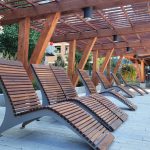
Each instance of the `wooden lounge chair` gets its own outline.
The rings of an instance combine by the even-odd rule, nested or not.
[[[67,126],[76,133],[94,149],[96,150],[107,149],[112,142],[114,138],[112,134],[99,122],[77,105],[73,103],[67,102],[63,102],[55,104],[50,105],[45,107],[41,106],[40,102],[35,92],[31,82],[26,73],[21,63],[16,61],[12,61],[0,60],[0,85],[3,91],[5,98],[6,113],[2,124],[0,127],[0,133],[1,133],[14,126],[26,121],[30,121],[37,118],[45,116],[50,116],[55,118],[59,120]],[[51,94],[51,98],[53,97]]]
[[[112,89],[116,89],[114,90],[118,92],[120,91],[124,93],[126,97],[130,98],[134,98],[135,96],[132,92],[127,89],[127,88],[120,85],[115,85],[111,84],[103,73],[97,73],[99,72],[96,73],[98,77],[102,84],[103,90],[103,91]]]
[[[124,85],[125,87],[130,88],[131,88],[139,94],[143,96],[145,94],[137,88],[138,87],[130,86],[131,85],[127,86],[125,83]],[[121,83],[115,74],[111,73],[112,76],[116,84],[116,85],[121,86],[122,86]]]
[[[65,72],[64,69],[52,66],[38,65],[32,65],[31,68],[32,66],[33,73],[41,90],[43,94],[43,105],[49,105],[52,103],[57,103],[61,101],[67,101],[71,103],[75,103],[81,107],[89,113],[96,119],[102,123],[105,127],[111,131],[115,130],[117,128],[127,119],[127,115],[111,102],[103,97],[104,96],[96,95],[96,94],[92,96],[88,97],[78,97],[77,94]],[[56,97],[52,99],[52,96]]]
[[[146,94],[148,94],[150,93],[141,87],[137,85],[128,84],[124,79],[121,74],[119,74],[125,86],[133,89],[136,91],[141,91]]]
[[[113,89],[109,90],[106,90],[99,93],[107,96],[111,96],[117,99],[123,103],[127,106],[132,110],[136,110],[137,107],[131,102],[129,100],[118,93]],[[90,78],[86,72],[87,71],[82,70],[78,70],[79,76],[80,76],[83,83],[86,89],[88,95],[91,94],[97,93],[96,89],[93,83]]]

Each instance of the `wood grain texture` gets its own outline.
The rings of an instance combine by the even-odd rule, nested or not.
[[[28,58],[29,42],[30,26],[30,18],[26,18],[22,20],[19,22],[19,28],[18,41],[18,45],[17,60],[18,60],[22,62],[26,70],[28,67]]]

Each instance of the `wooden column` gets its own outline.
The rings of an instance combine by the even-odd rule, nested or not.
[[[122,62],[123,56],[124,55],[121,55],[117,63],[115,68],[114,69],[113,73],[116,74]]]
[[[19,22],[19,28],[18,41],[18,45],[17,60],[18,60],[22,62],[26,70],[28,67],[28,58],[29,42],[30,26],[30,18],[26,18],[22,20]]]
[[[141,60],[141,82],[144,83],[145,81],[145,67],[144,60]]]
[[[116,74],[122,62],[123,56],[124,55],[121,55],[114,69],[113,73]],[[112,76],[110,79],[111,83],[113,80]]]
[[[111,76],[110,71],[111,73],[111,59],[110,59],[107,65],[107,69],[106,67],[107,71],[107,77],[110,81],[111,80]]]
[[[139,81],[141,78],[141,73],[139,64],[137,60],[135,60],[135,65],[138,77],[139,77]]]
[[[98,70],[98,65],[97,61],[98,57],[98,50],[94,51],[93,52],[93,67],[92,76],[92,80],[95,86],[99,85],[98,84],[98,80],[96,74],[96,73]]]
[[[83,55],[78,65],[78,69],[84,69],[85,65],[92,50],[97,39],[97,37],[94,38],[88,42],[86,47],[83,52]],[[78,82],[79,78],[77,73],[76,72],[73,76],[73,78],[72,82],[74,86],[76,86]]]
[[[46,19],[45,25],[43,31],[42,31],[37,43],[32,55],[30,61],[31,64],[37,64],[41,63],[41,61],[45,52],[46,49],[48,45],[49,40],[50,41],[56,26],[58,21],[60,17],[60,13],[58,11],[58,13],[51,15],[49,15]]]
[[[60,13],[58,11],[58,13],[51,15],[49,15],[46,19],[45,25],[44,26],[43,31],[42,31],[37,43],[33,52],[31,56],[30,63],[31,64],[40,64],[44,55],[44,54],[49,42],[50,41],[56,27],[58,21],[60,17]],[[31,68],[29,66],[28,70],[28,74],[31,80],[33,79],[32,74]]]
[[[102,65],[100,69],[100,73],[101,71],[103,73],[105,70],[111,58],[114,51],[114,47],[112,50],[107,52],[104,63]]]
[[[68,75],[70,78],[72,82],[72,78],[75,71],[75,59],[76,45],[76,40],[74,40],[70,42],[69,49],[68,62]]]

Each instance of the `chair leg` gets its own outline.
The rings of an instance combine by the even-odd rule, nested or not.
[[[36,121],[40,121],[40,118],[36,118],[31,120],[30,120],[23,123],[22,124],[21,129],[24,129],[27,125],[36,120]]]

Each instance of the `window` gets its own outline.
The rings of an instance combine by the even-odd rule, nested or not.
[[[55,52],[57,53],[61,53],[61,46],[55,46],[56,50]]]
[[[65,54],[66,56],[69,52],[69,45],[66,45],[65,48]]]

